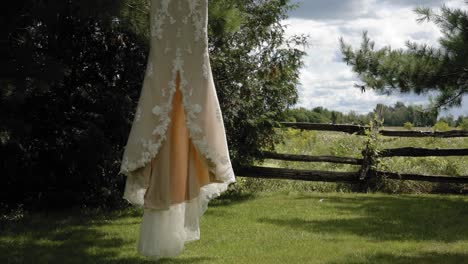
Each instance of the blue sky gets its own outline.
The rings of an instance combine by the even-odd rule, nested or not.
[[[441,35],[439,29],[431,23],[419,23],[415,20],[418,16],[412,10],[417,6],[424,6],[431,7],[436,10],[444,4],[450,7],[466,7],[462,0],[319,0],[292,0],[293,3],[299,3],[300,7],[290,12],[288,19],[282,22],[287,25],[286,30],[287,35],[304,34],[309,35],[309,46],[304,48],[308,55],[304,58],[305,67],[301,69],[299,92],[300,98],[297,106],[312,108],[318,106],[347,113],[352,110],[362,114],[372,111],[379,102],[390,106],[399,100],[407,104],[417,104],[428,105],[430,94],[401,94],[397,92],[389,96],[377,94],[371,90],[361,93],[359,89],[353,87],[354,83],[359,83],[359,79],[343,61],[339,46],[339,38],[343,37],[346,42],[358,47],[361,42],[363,31],[367,31],[370,38],[376,42],[376,48],[389,45],[393,48],[404,48],[407,40],[438,46],[437,40]],[[460,115],[468,116],[468,96],[464,96],[462,107],[456,108],[441,112],[440,117],[451,113],[456,117]]]

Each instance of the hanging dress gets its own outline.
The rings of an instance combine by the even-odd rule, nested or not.
[[[137,248],[138,252],[142,255],[156,259],[176,256],[183,250],[185,242],[200,239],[199,220],[207,208],[209,201],[224,192],[235,179],[229,155],[223,120],[213,80],[208,51],[208,36],[207,32],[208,12],[208,0],[151,0],[150,16],[151,36],[150,49],[146,73],[128,140],[124,150],[120,172],[126,176],[126,182],[123,198],[132,204],[144,208]]]

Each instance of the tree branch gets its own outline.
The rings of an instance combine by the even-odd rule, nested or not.
[[[459,93],[453,97],[448,99],[443,102],[439,103],[432,107],[428,107],[428,108],[422,110],[416,109],[416,111],[420,112],[420,113],[429,111],[430,110],[438,109],[442,106],[443,106],[452,102],[459,97],[461,97],[466,91],[464,89],[460,89]]]
[[[132,9],[134,9],[141,12],[146,14],[148,11],[149,10],[144,10],[128,3],[125,4],[125,5]]]

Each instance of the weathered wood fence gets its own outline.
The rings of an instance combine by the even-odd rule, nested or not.
[[[376,176],[383,176],[388,179],[407,180],[424,181],[446,183],[461,183],[468,184],[468,175],[464,176],[430,175],[410,174],[380,171],[372,169],[376,157],[370,150],[367,143],[362,152],[362,158],[326,156],[317,156],[284,154],[269,152],[262,152],[262,158],[291,161],[316,162],[326,162],[348,164],[361,165],[360,170],[353,172],[345,172],[275,168],[255,166],[236,168],[236,175],[245,177],[300,180],[309,181],[340,182],[345,182],[358,183]],[[282,126],[305,130],[339,131],[359,135],[366,135],[366,130],[377,132],[381,135],[385,136],[402,137],[468,137],[468,131],[456,130],[441,132],[403,131],[379,130],[378,126],[369,127],[371,126],[328,124],[282,122]],[[402,148],[382,149],[377,156],[383,157],[406,156],[414,157],[435,156],[468,156],[468,149],[433,149],[423,148],[406,147]]]

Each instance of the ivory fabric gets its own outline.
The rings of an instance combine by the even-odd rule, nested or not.
[[[226,190],[229,184],[236,181],[230,160],[222,114],[220,108],[213,80],[209,58],[207,26],[208,18],[208,0],[151,0],[150,18],[151,32],[150,52],[144,81],[132,126],[122,159],[120,173],[127,176],[123,198],[144,210],[137,249],[140,254],[156,259],[175,256],[183,250],[185,242],[200,239],[199,220],[207,208],[209,201]]]

